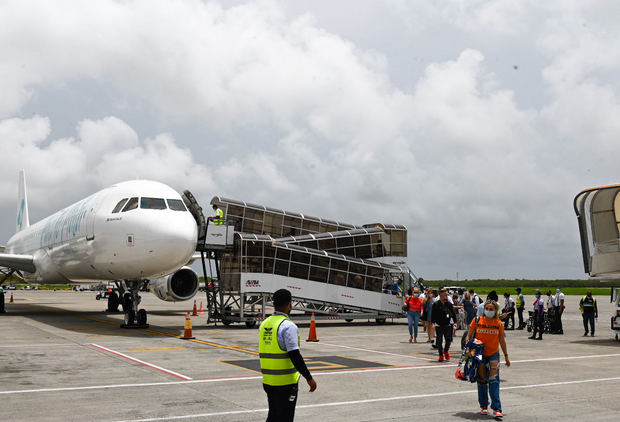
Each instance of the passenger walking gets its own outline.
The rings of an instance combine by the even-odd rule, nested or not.
[[[487,296],[487,301],[490,300],[494,300],[492,301],[498,302],[499,298],[497,292],[493,289]],[[483,316],[484,308],[484,302],[481,301],[479,305],[477,307],[477,312],[476,316],[479,317]]]
[[[476,308],[472,300],[471,301],[471,296],[469,292],[465,292],[464,295],[464,299],[463,304],[466,315],[466,324],[468,328],[471,323],[471,321],[475,318],[476,314]]]
[[[534,317],[533,332],[532,336],[528,337],[529,339],[542,340],[543,329],[544,317],[544,300],[542,299],[540,290],[536,290],[534,305]],[[538,337],[535,336],[538,332]]]
[[[484,305],[484,312],[483,316],[473,321],[470,325],[467,340],[468,341],[472,338],[479,340],[484,345],[483,354],[483,359],[479,368],[478,377],[478,399],[482,414],[487,416],[489,403],[489,394],[491,399],[491,407],[494,417],[499,418],[503,416],[500,398],[500,383],[499,370],[500,360],[499,351],[500,345],[503,352],[506,366],[510,367],[510,361],[508,355],[507,347],[504,335],[504,325],[498,318],[499,310],[499,306],[496,301],[488,300]]]
[[[432,322],[432,307],[434,302],[434,298],[431,289],[428,289],[424,301],[423,301],[425,316],[424,324],[426,328],[426,331],[428,336],[427,343],[433,343],[435,339],[435,331],[434,326]]]
[[[463,308],[465,312],[465,316],[466,328],[461,338],[461,349],[465,348],[467,335],[468,335],[468,328],[472,321],[476,316],[477,310],[472,300],[471,301],[471,296],[469,292],[465,292],[463,300]]]
[[[275,291],[273,297],[274,313],[261,324],[259,332],[259,355],[264,389],[267,394],[269,410],[266,422],[284,422],[293,421],[298,394],[298,382],[301,374],[307,381],[311,392],[316,391],[317,385],[309,371],[299,350],[300,342],[298,327],[289,319],[288,315],[292,308],[292,297],[290,291],[283,289]]]
[[[439,300],[433,304],[432,315],[432,321],[435,327],[437,335],[436,342],[439,355],[439,362],[443,362],[444,360],[450,360],[449,348],[452,341],[453,335],[456,328],[456,322],[457,318],[452,305],[448,300],[448,293],[446,289],[443,288],[439,290]]]
[[[583,336],[588,336],[588,323],[590,327],[590,332],[591,336],[594,336],[595,330],[595,321],[598,317],[598,311],[596,299],[592,295],[592,291],[587,291],[587,294],[580,301],[579,308],[582,313],[583,324],[584,328],[584,332]]]
[[[409,342],[417,343],[418,331],[418,325],[420,320],[423,304],[421,298],[420,300],[419,288],[415,287],[413,291],[406,299],[404,303],[407,308],[408,327],[410,336]]]
[[[525,302],[524,297],[521,292],[523,291],[520,287],[516,289],[517,294],[516,305],[517,314],[518,312],[519,325],[517,329],[520,330],[524,329],[526,325],[524,322],[523,317],[523,313],[525,306]]]
[[[515,301],[510,297],[510,293],[506,292],[504,294],[505,302],[505,306],[501,313],[506,314],[507,320],[510,320],[511,324],[507,324],[509,328],[504,328],[507,330],[515,330],[515,320],[514,316],[515,312]]]
[[[561,292],[561,288],[557,286],[556,293],[554,298],[555,310],[555,321],[553,329],[553,333],[556,334],[562,335],[563,333],[562,315],[565,308],[564,301],[565,303],[565,295]]]

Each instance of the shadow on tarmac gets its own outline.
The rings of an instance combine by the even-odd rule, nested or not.
[[[467,420],[488,420],[493,419],[493,416],[485,415],[483,415],[478,412],[458,412],[452,415],[454,416],[454,417]]]

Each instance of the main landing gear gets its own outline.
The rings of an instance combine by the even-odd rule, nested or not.
[[[143,309],[137,309],[142,299],[139,295],[140,287],[146,283],[146,281],[127,280],[123,283],[117,282],[118,293],[115,291],[111,292],[108,298],[108,312],[118,312],[119,305],[121,305],[124,313],[124,322],[120,328],[148,328],[147,319],[147,312]]]

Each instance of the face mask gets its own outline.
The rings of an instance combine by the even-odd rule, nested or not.
[[[587,297],[591,297],[592,295],[591,294],[587,294]]]
[[[413,295],[415,298],[419,297],[419,294],[418,293],[414,293]]]
[[[560,289],[556,289],[556,292],[559,293],[560,291]]]
[[[538,300],[541,296],[540,294],[536,294],[535,296]]]
[[[491,318],[495,316],[495,311],[493,311],[485,310],[484,313],[486,317]]]
[[[549,293],[546,295],[549,297],[552,295]]]

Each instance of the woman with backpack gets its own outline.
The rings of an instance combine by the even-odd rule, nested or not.
[[[408,326],[409,333],[410,335],[409,342],[417,343],[418,331],[418,326],[420,319],[421,313],[423,306],[422,299],[420,299],[419,288],[413,288],[413,295],[410,288],[409,295],[404,302],[404,306],[407,310]]]
[[[479,340],[484,345],[483,358],[478,374],[478,398],[482,415],[488,415],[489,394],[491,398],[491,407],[493,411],[493,417],[500,418],[503,416],[501,407],[500,394],[500,386],[499,369],[500,357],[499,353],[500,345],[504,355],[506,367],[510,367],[510,361],[508,355],[507,347],[504,335],[504,325],[499,319],[499,306],[496,300],[487,300],[484,305],[484,311],[482,316],[476,318],[471,322],[467,338],[467,343],[472,338]]]

